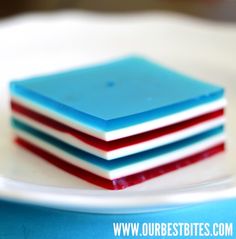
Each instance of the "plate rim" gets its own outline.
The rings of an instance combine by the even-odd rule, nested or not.
[[[92,190],[67,188],[52,186],[47,186],[20,181],[2,176],[0,176],[0,198],[4,200],[20,203],[24,203],[37,206],[49,207],[50,208],[80,212],[100,214],[123,214],[140,213],[155,212],[193,205],[194,204],[228,199],[236,197],[236,174],[206,181],[193,186],[182,187],[172,192],[164,190],[157,194],[154,190],[144,191],[136,191],[132,192],[132,195],[126,194],[126,190],[112,191],[105,197],[101,195],[103,191],[97,190]],[[96,203],[94,203],[94,196],[96,199]],[[133,202],[135,196],[136,203]]]

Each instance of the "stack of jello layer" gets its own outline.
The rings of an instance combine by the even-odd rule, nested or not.
[[[93,184],[109,189],[122,189],[132,185],[137,184],[204,159],[223,151],[225,139],[224,130],[224,109],[226,102],[223,89],[217,86],[196,80],[139,57],[129,57],[108,63],[61,73],[12,82],[10,86],[11,95],[12,123],[16,137],[15,142],[19,145],[58,167]]]

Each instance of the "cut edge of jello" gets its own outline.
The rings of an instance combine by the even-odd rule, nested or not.
[[[72,175],[80,178],[88,182],[103,188],[113,190],[120,190],[143,182],[162,175],[170,172],[187,166],[194,163],[204,160],[213,156],[214,155],[225,151],[225,143],[221,143],[206,150],[202,151],[198,153],[171,163],[158,167],[147,170],[143,172],[112,180],[109,180],[89,172],[85,170],[71,164],[58,157],[35,145],[19,137],[15,137],[15,143],[21,147],[40,157],[55,166]]]
[[[109,141],[105,141],[86,134],[73,128],[59,122],[30,109],[16,102],[11,101],[11,106],[13,114],[13,117],[52,136],[60,139],[61,135],[57,137],[57,132],[65,134],[64,140],[71,145],[108,160],[110,160],[150,149],[167,144],[165,137],[168,137],[171,142],[189,137],[195,134],[196,129],[198,128],[199,133],[222,124],[224,123],[224,110],[223,108],[197,117],[167,126],[143,133],[127,137],[117,140]],[[183,136],[179,136],[175,139],[176,132],[178,136],[181,132]],[[185,135],[186,130],[193,133]],[[70,136],[71,140],[66,139]],[[156,143],[158,139],[160,143]],[[151,145],[147,145],[149,141]],[[152,142],[155,140],[156,144]],[[146,145],[143,148],[142,145]],[[134,148],[132,153],[132,147]],[[171,138],[172,135],[175,136]]]

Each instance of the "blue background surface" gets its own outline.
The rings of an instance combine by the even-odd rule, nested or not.
[[[13,203],[4,201],[0,201],[0,238],[9,239],[67,239],[94,238],[99,239],[110,238],[114,238],[112,223],[115,222],[171,222],[207,222],[211,223],[220,222],[225,222],[234,223],[234,236],[236,236],[236,199],[232,199],[225,201],[220,201],[196,205],[177,209],[153,213],[139,214],[115,215],[90,214],[66,211],[35,206]]]

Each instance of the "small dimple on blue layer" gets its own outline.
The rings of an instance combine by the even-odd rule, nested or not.
[[[104,131],[109,131],[140,123],[172,114],[206,103],[212,102],[223,97],[225,91],[220,87],[191,78],[139,57],[129,57],[117,61],[97,66],[65,72],[57,74],[32,78],[25,80],[12,82],[10,86],[11,94],[22,97],[26,100],[34,102],[35,104],[42,105],[49,110],[57,112],[70,118]]]
[[[174,143],[159,147],[139,153],[127,156],[109,161],[96,156],[81,150],[53,137],[33,128],[22,122],[12,117],[12,125],[13,127],[29,134],[41,140],[58,148],[63,150],[73,156],[77,157],[82,160],[89,162],[102,168],[106,170],[111,170],[115,169],[143,161],[150,159],[154,157],[158,157],[185,147],[190,146],[201,141],[209,138],[216,135],[223,133],[224,129],[223,125],[213,129]]]

